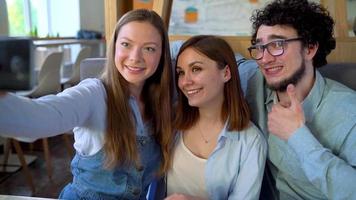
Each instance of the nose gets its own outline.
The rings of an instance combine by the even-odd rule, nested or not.
[[[192,78],[190,73],[186,73],[183,75],[179,76],[178,82],[179,80],[179,85],[184,86],[189,85],[193,83]]]
[[[129,55],[129,60],[136,62],[140,62],[142,59],[142,52],[140,48],[136,47],[134,48],[132,48]]]

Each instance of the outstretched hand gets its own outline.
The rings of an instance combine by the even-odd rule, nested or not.
[[[286,106],[283,106],[279,103],[272,106],[272,110],[268,115],[268,128],[269,132],[284,140],[288,140],[289,137],[293,134],[295,130],[301,127],[305,122],[305,118],[302,106],[296,95],[295,86],[290,83],[287,88],[287,93],[289,97],[290,101],[290,105]]]

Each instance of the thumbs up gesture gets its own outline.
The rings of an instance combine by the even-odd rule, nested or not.
[[[284,140],[288,140],[289,137],[293,134],[295,130],[301,127],[305,122],[305,118],[302,106],[296,95],[295,86],[290,83],[287,88],[287,93],[290,100],[290,105],[283,106],[279,103],[273,105],[271,111],[268,115],[268,126],[269,132]]]

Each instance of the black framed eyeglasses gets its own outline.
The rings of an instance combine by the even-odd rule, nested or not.
[[[284,39],[280,39],[272,41],[266,44],[261,44],[253,45],[250,47],[248,49],[249,52],[251,57],[255,60],[259,60],[263,58],[264,54],[264,50],[267,49],[268,53],[273,56],[279,56],[283,54],[285,49],[285,47],[288,42],[301,40],[303,38],[298,37],[296,38]]]

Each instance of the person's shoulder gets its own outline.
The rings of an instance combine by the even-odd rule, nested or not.
[[[82,80],[78,85],[78,87],[87,88],[99,90],[104,90],[105,92],[105,88],[103,83],[100,79],[96,78],[89,78]]]
[[[356,106],[356,91],[336,81],[329,79],[325,78],[325,92],[324,99],[327,100],[335,100],[345,102],[345,103],[348,102]]]
[[[241,131],[242,133],[243,134],[249,137],[252,137],[257,139],[258,140],[264,140],[264,137],[262,133],[258,127],[252,122],[250,122],[248,126],[248,127]]]
[[[243,141],[247,143],[255,143],[256,141],[259,143],[264,143],[265,141],[265,139],[262,133],[258,127],[252,122],[250,122],[248,126],[244,129],[239,131],[229,131],[227,135],[229,135],[231,139],[239,140]]]
[[[230,144],[230,148],[237,149],[235,148],[242,150],[241,155],[245,155],[246,156],[250,154],[252,152],[258,152],[262,153],[261,156],[266,154],[267,150],[267,142],[261,131],[251,122],[250,122],[247,128],[244,129],[240,131],[230,131],[229,134],[228,140]]]
[[[336,112],[342,112],[347,115],[349,115],[356,116],[356,91],[355,91],[340,83],[326,78],[325,81],[325,89],[322,101],[323,106],[324,105],[329,106]]]
[[[92,86],[94,87],[103,86],[103,84],[101,80],[97,78],[89,78],[82,80],[79,84],[79,85],[86,86]]]

